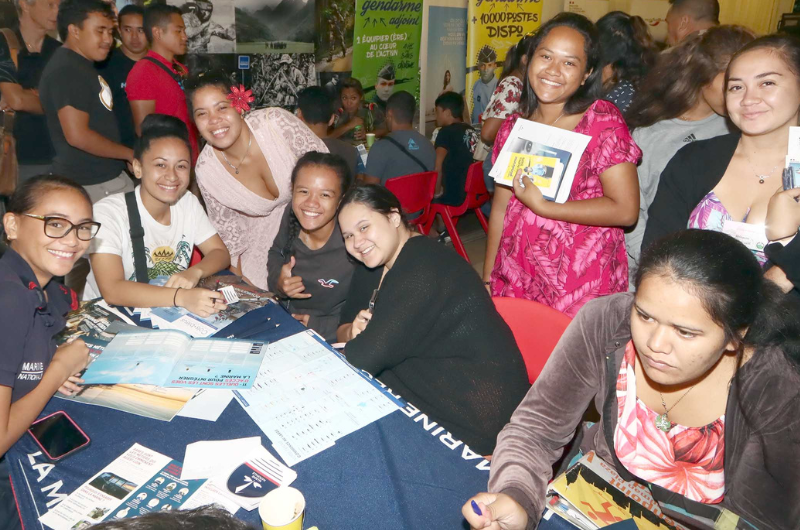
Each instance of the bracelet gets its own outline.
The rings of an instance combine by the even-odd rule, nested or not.
[[[177,288],[176,289],[173,298],[173,307],[177,307],[176,300],[178,292],[181,288],[179,287]]]
[[[491,281],[485,281],[484,280],[483,285],[487,286],[491,284]]]

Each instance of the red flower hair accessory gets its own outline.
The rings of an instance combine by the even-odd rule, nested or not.
[[[231,90],[227,97],[231,102],[232,106],[241,114],[251,109],[249,103],[254,102],[255,99],[252,94],[252,90],[246,90],[244,86],[240,84],[239,87],[231,86]]]
[[[375,109],[376,104],[374,102],[370,102],[368,106],[369,111],[374,111]]]

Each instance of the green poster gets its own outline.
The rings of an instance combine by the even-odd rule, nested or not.
[[[402,90],[412,93],[419,102],[419,59],[423,0],[357,0],[354,37],[353,68],[352,75],[360,80],[365,90],[365,101],[378,103],[383,105],[393,92]]]

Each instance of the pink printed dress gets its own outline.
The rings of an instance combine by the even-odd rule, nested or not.
[[[626,291],[628,287],[628,268],[623,229],[614,227],[595,227],[544,218],[537,215],[516,198],[512,196],[507,208],[503,225],[503,231],[491,279],[491,295],[530,299],[548,305],[573,317],[587,301],[604,295]],[[604,196],[600,175],[609,168],[625,162],[636,164],[641,157],[641,151],[633,140],[620,112],[612,103],[598,99],[586,112],[573,131],[592,137],[580,161],[569,197],[570,201],[584,200]],[[505,120],[499,131],[492,156],[495,161],[518,117],[514,115]]]

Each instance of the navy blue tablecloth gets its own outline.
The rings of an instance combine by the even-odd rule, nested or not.
[[[293,485],[303,492],[307,500],[306,527],[316,525],[322,530],[345,529],[436,529],[467,528],[460,512],[461,505],[473,494],[486,489],[489,467],[486,461],[429,419],[411,403],[403,408],[337,441],[336,445],[294,466],[299,476]],[[44,528],[36,519],[136,442],[182,462],[186,444],[202,440],[220,440],[260,435],[264,446],[272,450],[269,441],[234,399],[216,423],[176,416],[170,423],[135,416],[111,409],[53,399],[41,415],[64,409],[92,439],[90,446],[52,466],[27,434],[7,453],[16,497],[25,529]],[[278,340],[304,329],[277,305],[271,305],[246,315],[220,333],[224,336],[245,334],[263,340]],[[237,516],[260,528],[257,510],[247,512],[240,509]],[[260,321],[262,325],[253,336],[253,325]]]

